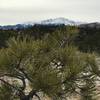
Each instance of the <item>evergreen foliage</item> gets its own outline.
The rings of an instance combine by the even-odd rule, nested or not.
[[[41,100],[39,93],[42,93],[49,97],[53,100],[61,100],[65,99],[71,95],[72,94],[76,94],[74,93],[80,94],[81,98],[86,97],[86,99],[84,100],[92,100],[91,94],[93,94],[95,90],[96,85],[95,83],[97,79],[100,75],[98,74],[100,73],[99,68],[96,61],[96,55],[94,54],[84,53],[79,51],[73,44],[73,38],[76,37],[78,30],[74,27],[67,27],[63,33],[61,30],[55,32],[51,34],[46,34],[43,38],[39,39],[34,39],[30,37],[26,37],[22,38],[22,37],[8,39],[10,40],[7,43],[7,48],[2,48],[0,51],[0,80],[2,84],[0,86],[2,90],[0,92],[0,100],[5,100],[1,98],[6,98],[6,94],[10,99],[8,100],[16,100],[16,97],[21,100],[31,100],[35,96],[40,100]],[[7,95],[5,92],[5,95],[3,91],[7,91]]]

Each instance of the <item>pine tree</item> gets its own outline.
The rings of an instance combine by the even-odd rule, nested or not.
[[[35,40],[31,38],[16,38],[18,39],[13,38],[11,39],[7,42],[8,48],[2,48],[0,51],[0,82],[4,84],[9,87],[12,93],[11,96],[9,93],[9,97],[11,97],[15,100],[15,97],[17,97],[21,100],[31,100],[34,96],[41,100],[39,93],[41,94],[42,93],[49,97],[53,100],[61,100],[74,93],[78,93],[80,94],[84,92],[80,92],[76,90],[78,89],[82,89],[83,85],[84,86],[83,82],[85,82],[84,77],[87,77],[88,79],[93,76],[97,76],[99,72],[99,70],[95,60],[95,55],[93,54],[89,54],[80,52],[72,43],[73,37],[77,31],[76,30],[74,27],[66,29],[66,32],[58,31],[50,35],[50,34],[46,35],[43,39],[39,40]],[[5,97],[5,93],[4,95],[2,91],[0,91],[3,96]],[[2,88],[2,84],[1,83],[1,86]],[[8,89],[7,91],[9,91],[9,88]],[[81,86],[82,83],[82,88]],[[1,99],[1,94],[0,97]]]

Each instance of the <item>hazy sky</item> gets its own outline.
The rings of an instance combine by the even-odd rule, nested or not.
[[[37,21],[46,19],[50,18],[63,17],[74,20],[84,21],[88,22],[99,21],[100,23],[100,0],[0,0],[0,24],[3,25],[8,24],[12,24],[21,23],[29,21]]]

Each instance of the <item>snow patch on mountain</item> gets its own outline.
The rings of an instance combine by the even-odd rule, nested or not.
[[[19,29],[21,29],[30,27],[36,25],[34,24],[47,25],[63,25],[61,24],[66,25],[72,25],[70,26],[75,25],[75,26],[78,25],[76,26],[83,24],[87,24],[85,23],[76,21],[70,20],[66,18],[60,17],[61,18],[50,19],[37,22],[31,22],[33,21],[23,23],[21,24],[12,25],[0,26],[0,29],[8,30],[9,29],[16,29],[14,30]]]
[[[47,25],[51,24],[60,25],[58,24],[71,25],[79,25],[84,23],[80,22],[76,22],[72,20],[70,20],[66,18],[60,17],[61,18],[50,19],[41,21],[39,24]]]
[[[27,25],[33,25],[37,24],[46,25],[62,25],[60,24],[69,25],[76,25],[85,24],[83,22],[75,21],[67,19],[67,18],[60,17],[58,18],[50,19],[44,20],[37,22],[30,22],[32,21],[28,22],[22,24]]]

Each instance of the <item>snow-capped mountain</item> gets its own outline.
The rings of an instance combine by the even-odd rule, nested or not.
[[[84,24],[82,22],[78,22],[64,18],[61,17],[61,18],[50,19],[41,21],[39,24],[47,25],[49,24],[60,25],[58,24],[71,25],[77,25]]]
[[[41,22],[30,22],[32,21],[28,22],[25,22],[24,25],[32,25],[36,24],[47,25],[62,25],[60,24],[69,25],[76,25],[85,24],[82,22],[70,20],[66,18],[61,17],[59,18],[50,19],[39,21]]]
[[[0,26],[0,29],[7,30],[12,29],[16,30],[17,29],[21,29],[33,26],[36,24],[45,25],[63,25],[61,24],[68,25],[76,25],[85,24],[82,22],[78,22],[64,18],[60,17],[60,18],[51,19],[45,20],[38,22],[31,22],[33,21],[23,23],[21,24],[12,25]]]

